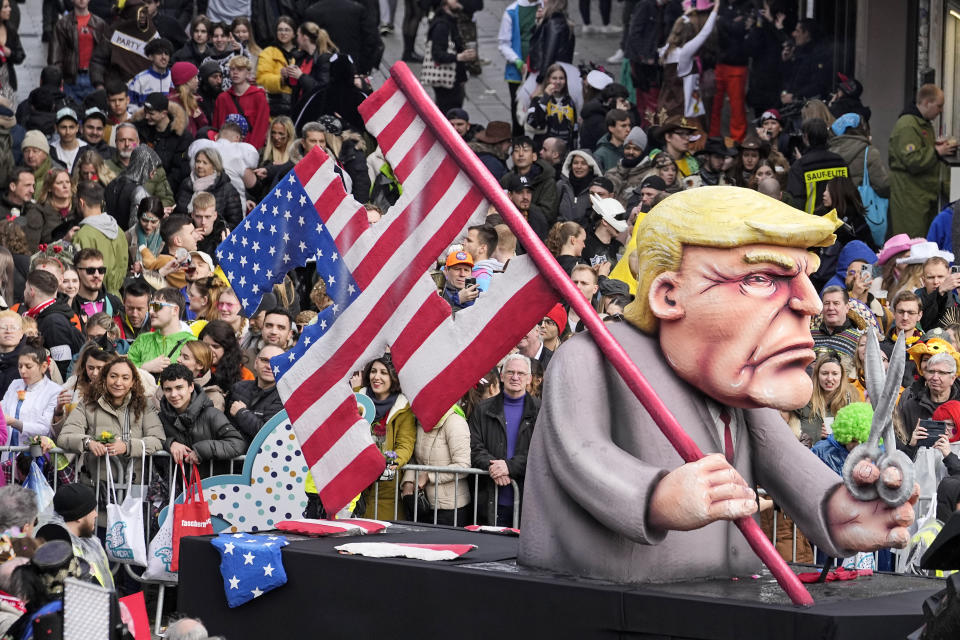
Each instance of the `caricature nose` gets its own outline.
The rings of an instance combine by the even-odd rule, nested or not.
[[[802,315],[813,316],[819,314],[822,308],[822,304],[817,293],[806,273],[801,273],[794,278],[791,284],[792,290],[789,305],[792,310]]]

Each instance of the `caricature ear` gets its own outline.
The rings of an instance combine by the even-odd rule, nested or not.
[[[680,302],[676,298],[678,287],[678,276],[676,272],[668,271],[657,276],[652,283],[648,295],[648,303],[651,311],[658,320],[665,321],[673,321],[682,319],[686,314]]]

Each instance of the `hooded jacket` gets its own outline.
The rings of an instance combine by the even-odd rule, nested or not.
[[[944,194],[949,193],[949,174],[935,149],[936,134],[932,123],[922,116],[915,105],[911,105],[900,116],[892,130],[889,143],[890,199],[891,234],[907,233],[912,237],[924,236],[938,211],[938,202],[942,189]]]
[[[610,139],[609,131],[600,138],[594,151],[594,157],[601,168],[603,173],[615,167],[623,156],[623,145],[617,146],[613,145]]]
[[[571,221],[582,222],[587,216],[592,206],[589,197],[589,186],[592,179],[604,175],[593,156],[587,150],[577,149],[570,152],[565,159],[561,169],[561,175],[557,182],[558,200],[559,200],[557,221]],[[577,191],[570,179],[570,171],[574,157],[580,157],[589,165],[592,172],[585,181],[585,186]]]
[[[864,154],[866,154],[868,176],[870,185],[880,197],[889,198],[890,194],[890,181],[888,169],[883,157],[867,136],[849,132],[830,139],[828,143],[828,149],[842,157],[848,167],[849,177],[858,188],[863,182]]]
[[[136,111],[131,119],[135,124],[139,134],[141,142],[152,148],[157,154],[166,172],[171,189],[175,192],[184,178],[188,175],[190,166],[187,156],[187,151],[194,138],[187,129],[188,120],[185,110],[178,103],[168,103],[169,124],[166,129],[162,132],[146,123],[143,110]]]
[[[217,96],[214,107],[213,128],[220,129],[229,114],[238,113],[244,116],[249,125],[249,131],[242,140],[261,150],[265,145],[270,115],[266,94],[262,88],[251,84],[243,94],[238,96],[234,86]]]
[[[501,153],[495,145],[474,140],[467,143],[469,148],[476,154],[478,158],[498,182],[508,170],[505,163],[506,153]]]
[[[852,262],[858,260],[863,261],[870,265],[874,264],[877,260],[877,254],[873,251],[863,242],[859,240],[853,240],[846,244],[841,250],[838,256],[835,275],[824,285],[824,288],[831,286],[840,286],[846,288],[846,273],[849,266]]]
[[[547,220],[548,228],[557,220],[558,198],[555,172],[550,163],[542,159],[538,159],[531,167],[530,171],[526,175],[532,190],[532,204],[540,208]],[[500,180],[501,185],[506,188],[511,174],[517,173],[515,168],[506,173]]]
[[[78,354],[84,343],[84,337],[73,324],[71,319],[74,315],[73,311],[64,303],[57,301],[37,314],[36,319],[39,333],[43,336],[44,345],[50,352],[50,356],[56,363],[64,380],[67,376],[67,370],[74,356]]]
[[[189,405],[183,413],[178,413],[164,397],[159,404],[159,415],[166,437],[163,448],[169,452],[172,444],[176,442],[187,446],[194,450],[202,461],[211,460],[227,460],[245,454],[248,444],[223,412],[215,408],[202,389],[195,385]]]
[[[126,237],[113,217],[105,213],[84,218],[80,223],[80,228],[73,237],[73,244],[81,248],[94,248],[100,251],[104,257],[104,265],[107,270],[104,280],[105,289],[111,294],[118,295],[127,273],[129,258],[129,247]]]

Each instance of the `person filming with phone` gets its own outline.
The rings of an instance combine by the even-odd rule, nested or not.
[[[899,448],[915,461],[919,447],[926,446],[932,448],[937,444],[939,437],[946,433],[941,425],[933,424],[933,416],[939,407],[948,401],[960,399],[960,386],[957,382],[957,360],[960,356],[942,340],[932,339],[925,344],[921,343],[911,348],[910,353],[914,359],[920,358],[922,365],[920,369],[924,382],[922,386],[917,384],[903,394],[897,409],[903,429],[910,433],[909,440],[897,443]],[[898,434],[899,441],[903,434]]]
[[[920,321],[921,328],[926,332],[941,325],[941,321],[948,309],[958,306],[959,302],[957,290],[960,285],[960,266],[951,267],[949,261],[942,255],[935,255],[924,262],[922,272],[923,287],[918,289],[914,292],[920,297],[924,314]]]
[[[457,250],[450,252],[446,260],[444,272],[445,284],[442,293],[443,298],[450,304],[453,311],[455,312],[473,305],[480,293],[476,280],[472,275],[474,263],[472,256],[467,251]]]

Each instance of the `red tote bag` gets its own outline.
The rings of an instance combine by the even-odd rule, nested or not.
[[[185,498],[183,503],[174,505],[173,544],[173,550],[171,566],[171,571],[177,571],[179,567],[179,550],[180,542],[183,537],[214,534],[209,507],[203,496],[200,476],[195,465],[191,465],[192,473],[192,480],[188,480],[182,462],[180,468],[184,479],[185,491]]]

